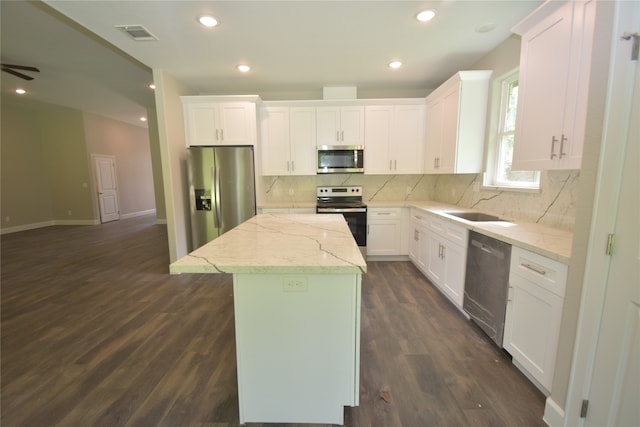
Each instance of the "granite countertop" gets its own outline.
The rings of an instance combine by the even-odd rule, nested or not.
[[[500,240],[513,245],[566,264],[570,262],[572,246],[573,232],[561,230],[533,223],[513,222],[474,222],[462,219],[445,213],[446,212],[466,212],[475,210],[462,208],[458,206],[445,204],[437,202],[407,202],[405,206],[417,208],[435,214],[440,218],[456,224],[463,225],[468,229]]]
[[[339,215],[259,214],[175,262],[170,265],[170,273],[212,273],[277,274],[341,274],[356,273],[361,274],[366,272],[366,264],[345,220]]]

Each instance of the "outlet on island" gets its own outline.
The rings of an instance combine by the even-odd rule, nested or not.
[[[308,279],[303,276],[298,276],[294,277],[288,276],[290,277],[284,277],[283,282],[283,288],[284,292],[308,292]]]

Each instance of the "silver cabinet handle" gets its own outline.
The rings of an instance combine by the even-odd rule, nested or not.
[[[567,138],[564,133],[561,136],[561,141],[559,153],[559,158],[562,159],[566,154],[564,151],[564,147],[566,140],[567,142]]]
[[[293,159],[291,162],[291,171],[295,171],[295,165]]]
[[[529,264],[523,263],[520,265],[530,270],[542,275],[546,275],[546,271],[535,267]]]
[[[220,137],[219,139],[219,129],[216,129],[216,141],[219,141]]]
[[[392,160],[389,160],[389,169],[392,170]]]
[[[289,173],[290,169],[290,163],[291,162],[287,161],[287,170]]]
[[[397,160],[394,160],[394,170],[397,170]]]
[[[222,128],[220,131],[221,136],[221,140],[224,141],[224,132],[223,134],[224,130]]]
[[[555,151],[555,145],[558,140],[557,139],[555,136],[552,136],[551,147],[550,159],[553,160],[556,155],[554,151]]]
[[[339,142],[340,140],[340,132],[338,131],[336,131],[336,141]]]

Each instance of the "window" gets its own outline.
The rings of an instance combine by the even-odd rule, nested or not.
[[[540,171],[515,171],[511,169],[512,164],[515,133],[516,112],[518,95],[518,69],[503,77],[500,82],[500,105],[497,128],[492,139],[494,143],[489,152],[488,166],[484,181],[484,186],[491,187],[533,189],[539,189]]]

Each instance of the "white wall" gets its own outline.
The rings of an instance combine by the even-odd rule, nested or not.
[[[173,76],[161,69],[153,69],[153,76],[156,87],[155,92],[160,149],[167,221],[167,226],[170,262],[173,262],[187,254],[190,246],[188,189],[187,162],[187,155],[183,111],[180,96],[185,95],[195,95],[190,90]]]

